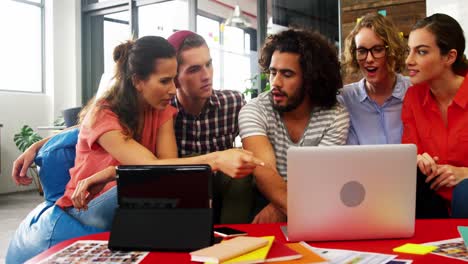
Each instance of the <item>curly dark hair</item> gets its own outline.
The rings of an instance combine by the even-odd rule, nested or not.
[[[310,100],[313,105],[327,109],[331,108],[337,104],[336,96],[339,90],[342,86],[342,80],[340,72],[340,65],[336,48],[331,42],[318,32],[306,29],[290,29],[268,37],[262,49],[259,63],[263,72],[269,73],[269,68],[272,56],[275,51],[295,53],[300,55],[300,63],[303,73],[303,87]]]

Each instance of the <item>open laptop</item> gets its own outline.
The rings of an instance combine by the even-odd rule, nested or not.
[[[414,233],[415,215],[416,179],[416,146],[412,144],[403,144],[399,145],[371,145],[349,146],[309,147],[290,147],[287,154],[288,216],[287,229],[283,228],[288,241],[316,241],[392,238],[411,237]]]
[[[213,243],[212,182],[212,171],[210,165],[157,165],[145,166],[141,165],[117,167],[117,181],[118,207],[115,214],[109,240],[109,248],[113,250],[153,250],[190,251],[208,246]]]

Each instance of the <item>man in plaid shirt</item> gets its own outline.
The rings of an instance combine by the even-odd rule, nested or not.
[[[174,122],[174,127],[179,157],[198,155],[234,148],[234,139],[239,135],[238,120],[239,111],[245,103],[243,96],[240,92],[228,90],[213,90],[212,85],[213,72],[212,61],[209,49],[204,39],[199,35],[193,32],[184,30],[175,32],[167,39],[177,51],[178,73],[175,81],[177,89],[176,95],[170,103],[179,110]],[[221,194],[231,184],[231,178],[218,173],[214,180],[214,194],[215,222],[220,222],[220,215],[215,215],[220,212],[222,199]]]
[[[199,155],[232,148],[235,137],[239,134],[238,123],[238,115],[241,108],[245,103],[242,94],[236,91],[226,90],[213,90],[212,85],[213,72],[212,61],[209,49],[204,39],[197,34],[190,31],[178,31],[170,36],[168,40],[177,51],[178,73],[176,80],[177,93],[171,104],[179,110],[174,124],[179,153],[180,157]]]

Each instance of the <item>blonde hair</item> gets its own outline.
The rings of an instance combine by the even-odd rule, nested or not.
[[[343,54],[342,63],[345,68],[344,73],[348,74],[352,74],[359,71],[359,65],[356,56],[356,49],[355,38],[356,36],[362,28],[368,28],[374,31],[384,42],[386,46],[388,46],[386,55],[388,71],[392,73],[401,73],[405,68],[405,56],[406,44],[395,25],[391,21],[391,20],[377,13],[368,13],[359,19],[355,27],[348,35],[345,40],[345,48]]]

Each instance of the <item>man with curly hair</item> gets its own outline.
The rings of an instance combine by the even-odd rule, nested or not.
[[[240,134],[244,149],[252,151],[254,155],[263,160],[266,165],[261,168],[256,168],[253,173],[258,191],[257,196],[254,223],[284,222],[287,218],[287,190],[286,181],[287,149],[291,146],[320,146],[341,145],[346,142],[349,125],[349,116],[347,110],[339,104],[336,97],[338,89],[342,87],[342,81],[340,73],[340,66],[335,47],[323,36],[318,33],[307,30],[295,29],[290,29],[275,35],[269,36],[262,50],[259,62],[264,72],[269,73],[271,90],[261,94],[242,108],[239,117]]]
[[[350,116],[350,126],[347,143],[351,145],[380,144],[400,144],[403,130],[401,116],[403,99],[410,84],[409,78],[400,74],[405,68],[405,54],[406,46],[397,29],[389,19],[377,13],[369,13],[362,17],[347,37],[345,43],[345,47],[343,55],[343,63],[347,74],[353,74],[359,71],[363,77],[360,81],[346,85],[337,99],[348,109]]]

